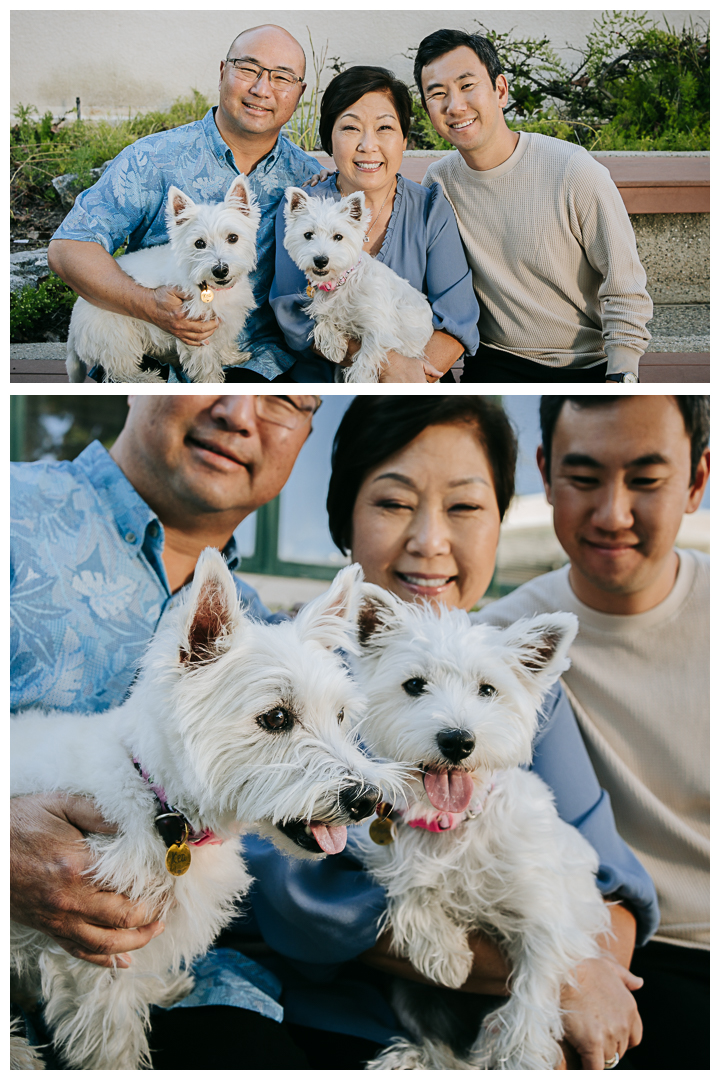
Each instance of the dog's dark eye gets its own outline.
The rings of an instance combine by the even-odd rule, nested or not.
[[[335,240],[334,241],[338,242],[343,240],[343,235],[341,234],[335,234],[333,238]]]
[[[306,232],[304,235],[304,239],[309,240],[313,238],[313,232]]]
[[[479,686],[479,695],[482,697],[492,697],[497,693],[496,688],[489,684],[484,683]]]
[[[257,717],[257,723],[266,730],[275,731],[289,730],[293,725],[293,716],[289,711],[281,707],[277,707]]]
[[[344,708],[341,708],[338,714],[337,715],[338,722],[341,723],[343,722],[345,713],[344,712]]]
[[[413,696],[418,696],[424,693],[427,683],[424,679],[418,677],[416,678],[411,678],[401,685],[408,695]]]
[[[235,234],[230,234],[227,238],[227,242],[231,244],[233,244],[237,242],[239,237]]]
[[[199,249],[203,249],[207,246],[205,241],[203,239],[199,239],[195,241],[195,247]]]

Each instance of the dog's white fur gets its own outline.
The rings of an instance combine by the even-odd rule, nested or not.
[[[149,247],[118,257],[118,266],[139,284],[151,289],[172,285],[191,298],[182,307],[190,319],[220,319],[219,325],[205,345],[192,347],[150,322],[105,310],[79,298],[74,305],[68,337],[66,366],[70,382],[83,382],[89,365],[102,364],[108,380],[116,382],[162,382],[158,373],[140,370],[143,355],[147,353],[167,362],[179,361],[192,382],[224,382],[223,366],[246,363],[251,354],[238,351],[237,339],[249,314],[256,306],[248,276],[256,265],[256,236],[261,214],[246,177],[241,174],[234,180],[221,203],[200,205],[174,186],[169,187],[166,215],[170,243]],[[213,300],[206,304],[200,297],[203,281],[213,290]],[[221,267],[228,269],[224,276],[213,272]]]
[[[362,251],[363,240],[370,218],[365,209],[364,192],[357,192],[336,201],[331,198],[310,196],[300,188],[287,188],[284,211],[286,224],[284,243],[289,255],[313,285],[335,283],[351,268],[355,267],[343,283],[331,291],[317,290],[306,309],[314,324],[314,342],[324,357],[338,365],[345,360],[349,338],[359,339],[362,345],[353,358],[351,366],[337,369],[346,382],[377,382],[391,349],[409,358],[423,359],[425,347],[433,334],[432,309],[423,295],[386,265]],[[316,259],[328,261],[319,268]]]
[[[218,552],[209,549],[200,557],[188,603],[171,612],[150,645],[139,676],[125,704],[101,716],[29,711],[12,721],[12,795],[59,791],[93,797],[107,821],[118,823],[117,835],[91,835],[86,842],[96,858],[93,879],[107,889],[161,907],[166,931],[133,954],[129,969],[106,969],[70,956],[43,933],[12,923],[12,961],[28,995],[40,988],[54,1042],[70,1068],[131,1069],[149,1065],[146,1031],[150,1004],[170,1005],[190,992],[193,980],[183,967],[205,951],[233,914],[235,900],[246,892],[251,882],[242,857],[238,834],[254,826],[292,856],[316,858],[281,830],[291,821],[305,833],[305,821],[341,826],[355,822],[362,793],[375,805],[383,782],[393,784],[397,768],[375,764],[358,746],[352,723],[364,705],[335,649],[352,649],[359,567],[343,569],[328,592],[303,609],[295,620],[269,626],[252,620],[240,609],[231,575]],[[132,764],[134,755],[198,832],[207,827],[227,843],[192,847],[192,863],[185,876],[173,878],[165,868],[165,847],[154,824],[158,804]],[[287,730],[266,730],[261,718],[280,706],[295,720]],[[361,817],[373,811],[364,805]]]
[[[361,655],[356,659],[360,683],[370,705],[362,726],[364,744],[381,758],[412,763],[415,768],[405,818],[430,821],[438,816],[425,791],[421,769],[453,767],[435,740],[439,731],[458,728],[471,733],[475,748],[457,767],[472,774],[476,799],[485,792],[483,809],[450,832],[434,833],[398,822],[396,842],[380,848],[363,835],[359,843],[364,864],[387,891],[386,929],[392,930],[394,949],[429,979],[448,987],[459,988],[470,974],[473,958],[467,934],[479,930],[496,940],[510,961],[512,996],[486,1018],[469,1053],[457,1054],[416,1021],[399,993],[395,1005],[416,1041],[399,1040],[367,1067],[374,1069],[555,1069],[562,1060],[557,1041],[562,1037],[560,990],[580,961],[600,955],[596,939],[609,928],[609,914],[596,885],[597,855],[584,838],[558,817],[550,790],[539,777],[518,767],[530,763],[538,709],[547,691],[567,665],[567,650],[577,631],[577,617],[562,612],[523,620],[505,629],[472,625],[465,611],[444,609],[437,615],[429,605],[408,605],[375,586],[365,585],[366,599],[360,618]],[[419,696],[410,696],[402,684],[418,677],[427,682]]]

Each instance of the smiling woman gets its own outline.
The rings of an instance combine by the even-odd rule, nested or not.
[[[359,190],[365,194],[365,209],[369,214],[362,251],[388,266],[426,296],[432,308],[434,333],[425,349],[426,362],[391,351],[382,381],[432,382],[444,374],[463,353],[476,350],[478,308],[454,215],[438,184],[427,189],[399,175],[411,119],[411,100],[407,87],[386,69],[359,65],[339,74],[326,88],[321,105],[320,134],[324,151],[333,156],[338,170],[329,180],[307,189],[308,195],[338,200]],[[276,215],[276,275],[269,299],[289,347],[300,357],[289,374],[296,381],[333,381],[336,366],[308,347],[313,325],[303,306],[306,280],[285,250],[285,215]],[[351,358],[360,343],[350,339],[346,360]]]
[[[484,594],[492,577],[501,521],[513,495],[516,448],[515,436],[502,408],[478,396],[450,397],[437,400],[417,397],[404,400],[358,397],[347,411],[336,436],[328,501],[329,527],[337,545],[362,565],[367,579],[412,602],[421,599],[470,610]]]

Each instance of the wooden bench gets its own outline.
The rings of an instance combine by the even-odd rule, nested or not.
[[[706,383],[710,382],[709,365],[709,353],[691,354],[648,353],[640,360],[640,377],[642,383],[661,383],[665,382],[680,383]],[[10,383],[19,383],[68,382],[64,361],[59,359],[21,360],[11,360]],[[85,382],[96,385],[92,380],[86,378]]]

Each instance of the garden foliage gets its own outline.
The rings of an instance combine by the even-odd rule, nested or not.
[[[11,172],[11,211],[27,199],[38,198],[53,202],[59,199],[51,183],[53,177],[68,173],[78,174],[80,188],[89,186],[93,182],[90,170],[113,158],[124,148],[143,136],[183,125],[202,118],[211,104],[196,90],[192,90],[190,97],[176,101],[168,110],[145,113],[119,122],[86,120],[69,123],[63,118],[56,121],[48,111],[41,118],[34,106],[18,105],[14,113],[17,123],[11,127],[10,138]]]
[[[66,340],[72,308],[77,299],[76,293],[52,272],[45,278],[39,281],[37,288],[27,285],[10,295],[10,339],[12,343],[30,343],[48,340]]]

